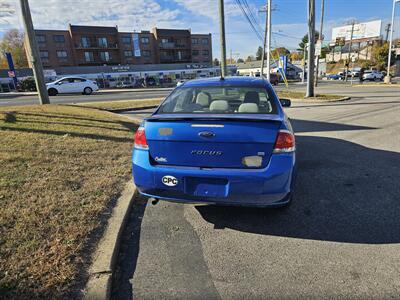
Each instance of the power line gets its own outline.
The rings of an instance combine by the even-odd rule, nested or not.
[[[250,25],[252,29],[256,35],[259,40],[262,41],[263,41],[262,37],[255,27],[253,23],[247,13],[243,6],[243,5],[240,0],[237,0],[235,1],[237,5],[240,9],[245,17],[247,21]]]
[[[247,0],[242,0],[245,6],[245,7],[249,13],[250,17],[254,23],[258,27],[259,31],[263,32],[264,31],[255,17],[249,5],[248,4]]]

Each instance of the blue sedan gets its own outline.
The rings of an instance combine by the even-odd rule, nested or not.
[[[270,83],[263,78],[243,77],[228,77],[226,78],[211,78],[188,81],[179,86],[168,96],[151,116],[144,120],[135,135],[132,167],[134,182],[141,194],[152,198],[185,203],[201,203],[223,205],[270,207],[284,206],[290,203],[293,193],[296,166],[295,139],[291,124],[281,106],[290,106],[290,101],[285,99],[279,100]]]

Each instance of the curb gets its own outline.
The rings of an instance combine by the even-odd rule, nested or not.
[[[400,87],[400,84],[394,83],[387,84],[383,83],[379,84],[357,84],[352,86],[355,87]]]
[[[289,98],[284,98],[293,101],[291,102],[306,103],[322,103],[339,102],[346,101],[351,99],[351,97],[343,97],[338,99],[324,100],[317,100],[307,99]]]
[[[112,109],[100,109],[103,110],[108,111],[114,113],[118,113],[128,111],[134,111],[146,109],[155,108],[159,106],[157,105],[147,105],[149,106],[136,107],[132,108],[128,108]]]
[[[89,278],[84,291],[83,299],[92,300],[98,300],[102,299],[106,300],[110,299],[113,273],[114,272],[118,254],[120,242],[123,230],[127,222],[130,211],[136,191],[136,188],[131,180],[126,185],[121,195],[117,200],[116,205],[113,209],[111,217],[108,221],[106,229],[92,257],[92,263],[89,269]]]

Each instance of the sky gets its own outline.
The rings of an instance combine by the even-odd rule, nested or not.
[[[212,33],[213,41],[213,57],[220,57],[218,10],[217,0],[47,0],[29,0],[34,25],[36,29],[66,29],[69,23],[77,25],[93,25],[118,26],[121,31],[149,30],[153,27],[166,28],[190,28],[193,33]],[[392,0],[325,0],[325,14],[323,34],[326,40],[330,40],[332,27],[345,25],[352,19],[362,22],[382,19],[382,31],[391,18]],[[307,31],[307,0],[272,0],[274,10],[272,14],[272,47],[279,47],[283,46],[295,51],[300,40]],[[227,57],[240,58],[245,58],[249,55],[255,55],[257,49],[262,43],[252,29],[234,0],[225,0]],[[20,9],[17,0],[0,0],[0,37],[10,28],[22,28]],[[266,0],[246,0],[258,24],[256,28],[262,37],[262,29],[265,23],[265,13],[260,11],[265,4]],[[395,37],[400,37],[400,3],[396,7]],[[316,28],[319,29],[321,0],[316,0]],[[3,13],[5,10],[14,11],[14,14]],[[11,6],[4,10],[7,5]]]

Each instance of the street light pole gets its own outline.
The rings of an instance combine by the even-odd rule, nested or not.
[[[400,2],[400,0],[393,0],[392,17],[390,35],[389,48],[388,59],[387,74],[384,80],[385,80],[385,83],[391,83],[390,73],[391,57],[392,46],[393,36],[394,21],[395,15],[395,7],[397,2]]]
[[[29,52],[28,58],[31,63],[38,93],[40,104],[48,104],[50,103],[47,90],[45,83],[42,64],[39,54],[31,16],[28,0],[20,0],[20,4],[22,12],[24,27],[27,36],[26,40],[27,42],[28,54]]]

